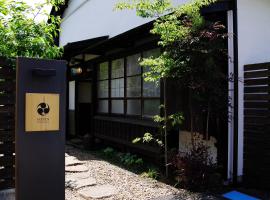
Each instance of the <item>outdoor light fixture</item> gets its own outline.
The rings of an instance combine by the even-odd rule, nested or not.
[[[71,75],[74,76],[82,74],[83,71],[81,67],[77,67],[79,68],[71,68]]]

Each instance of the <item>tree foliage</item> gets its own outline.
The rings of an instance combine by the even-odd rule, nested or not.
[[[219,22],[206,21],[201,14],[201,9],[217,1],[215,0],[192,0],[187,3],[177,6],[173,6],[171,0],[127,0],[127,1],[117,4],[116,9],[136,9],[137,15],[146,18],[154,18],[154,25],[151,33],[159,36],[160,39],[158,43],[162,50],[161,56],[146,58],[141,61],[141,65],[150,68],[144,75],[146,81],[158,82],[162,79],[174,79],[179,82],[179,86],[189,90],[190,101],[198,105],[202,105],[200,109],[205,111],[211,107],[211,110],[223,109],[226,104],[219,102],[226,102],[226,88],[224,88],[224,80],[227,80],[226,72],[224,73],[227,63],[227,49],[225,40],[226,36],[226,27]]]
[[[157,35],[161,38],[158,43],[163,49],[163,53],[157,58],[152,58],[144,59],[141,63],[142,66],[147,66],[151,68],[150,72],[145,73],[146,80],[151,81],[158,81],[162,78],[171,77],[177,76],[174,73],[176,68],[178,68],[176,61],[171,55],[171,47],[175,45],[175,43],[180,41],[184,43],[189,42],[194,33],[201,29],[205,24],[205,20],[201,15],[200,11],[203,7],[207,6],[216,1],[217,0],[194,0],[186,4],[181,5],[177,6],[173,6],[171,0],[127,0],[127,1],[119,3],[116,6],[117,9],[136,9],[138,16],[145,18],[155,18],[153,30],[152,28],[151,33]]]
[[[54,38],[58,35],[59,31],[60,17],[50,16],[45,10],[44,12],[44,7],[49,6],[55,6],[56,8],[64,2],[61,0],[46,0],[44,3],[36,4],[33,6],[29,5],[22,0],[0,0],[0,56],[13,57],[19,56],[41,58],[55,58],[60,57],[62,53],[62,49],[54,44]],[[39,16],[43,16],[44,20],[37,20]],[[50,23],[49,24],[46,18],[49,18]]]
[[[201,14],[201,9],[217,1],[218,0],[190,0],[188,3],[177,6],[173,6],[171,0],[127,0],[116,5],[116,9],[135,9],[138,16],[145,18],[152,18],[155,22],[151,33],[159,36],[159,40],[158,44],[162,50],[161,56],[157,57],[144,58],[140,63],[143,67],[151,68],[144,73],[145,81],[158,82],[163,79],[164,106],[162,116],[156,116],[155,120],[161,124],[164,141],[165,155],[166,174],[168,174],[167,145],[166,143],[168,130],[175,121],[181,124],[184,119],[180,112],[169,116],[167,112],[166,93],[166,79],[172,79],[177,82],[179,87],[187,91],[189,105],[187,105],[189,111],[191,132],[193,132],[193,120],[196,115],[201,115],[206,112],[207,120],[199,119],[206,122],[206,135],[208,135],[209,123],[210,115],[218,115],[223,112],[226,113],[226,93],[227,95],[226,84],[227,77],[224,70],[227,63],[226,46],[226,39],[225,26],[218,22],[206,21]],[[146,137],[152,141],[156,140],[151,134],[147,133],[143,139]],[[135,142],[142,141],[135,138]]]

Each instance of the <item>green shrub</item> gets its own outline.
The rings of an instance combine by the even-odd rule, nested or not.
[[[142,158],[138,158],[137,155],[129,154],[131,153],[125,153],[127,154],[123,154],[120,156],[120,160],[122,164],[128,167],[132,167],[136,166],[138,167],[143,165],[143,160]]]
[[[142,177],[155,179],[156,181],[158,179],[160,174],[159,173],[157,169],[153,168],[149,168],[147,172],[143,172],[141,175]]]
[[[116,155],[116,151],[112,148],[110,147],[108,147],[104,149],[103,152],[104,156],[108,157],[106,158],[111,158],[115,156]]]
[[[206,144],[201,141],[199,141],[195,138],[190,149],[190,151],[186,152],[179,152],[173,155],[171,161],[172,159],[172,167],[174,168],[175,178],[177,183],[180,187],[197,191],[216,188],[220,186],[222,182],[221,175],[216,164],[213,160],[209,152],[209,148]]]

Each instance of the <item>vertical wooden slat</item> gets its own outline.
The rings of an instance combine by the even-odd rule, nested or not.
[[[134,145],[131,141],[138,137],[142,137],[147,131],[153,134],[157,134],[158,132],[157,124],[155,124],[151,121],[147,122],[138,121],[138,120],[118,118],[104,117],[98,117],[94,118],[94,124],[93,122],[95,133],[94,131],[95,137],[106,140],[107,142],[111,142],[112,147],[114,143],[118,148],[127,147],[135,151],[144,149],[142,153],[149,157],[153,155],[153,148],[155,152],[159,152],[159,147],[155,144],[138,144]]]
[[[15,159],[15,135],[14,131],[15,121],[15,105],[14,107],[15,101],[15,82],[16,76],[14,68],[15,64],[13,60],[1,57],[0,58],[0,80],[1,78],[0,85],[0,124],[0,181],[0,190],[7,189],[15,187],[15,175],[14,171]]]
[[[270,140],[270,96],[269,91],[270,93],[270,63],[264,63],[262,64],[248,65],[244,67],[244,103],[244,182],[248,185],[254,187],[266,188],[270,188],[269,181],[270,183],[270,177],[269,173],[264,173],[270,169],[270,162],[264,162],[270,160],[270,152],[269,154]]]

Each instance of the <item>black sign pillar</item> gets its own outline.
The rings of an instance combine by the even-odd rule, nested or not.
[[[16,178],[16,200],[65,200],[65,148],[66,90],[66,65],[65,61],[45,60],[22,58],[17,58],[17,65],[16,94]]]

